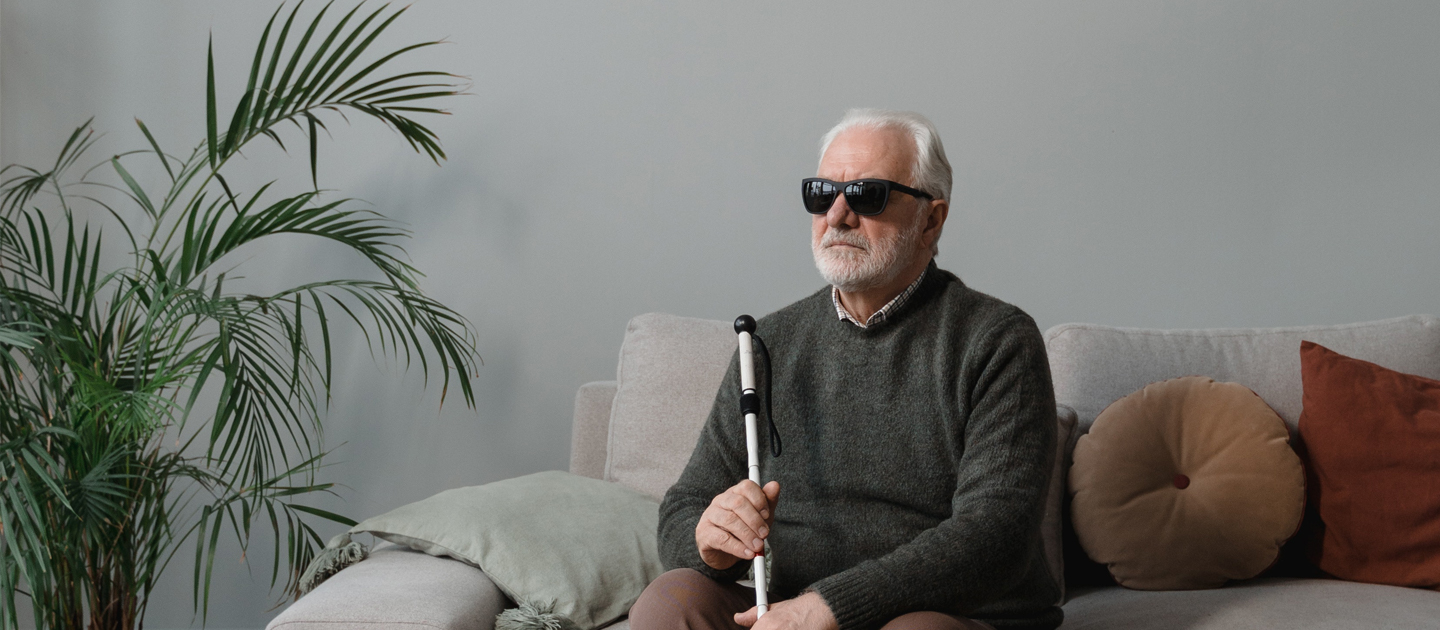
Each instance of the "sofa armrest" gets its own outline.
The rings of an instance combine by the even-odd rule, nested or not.
[[[1054,579],[1060,588],[1060,604],[1065,601],[1063,530],[1065,518],[1065,501],[1068,491],[1068,472],[1076,439],[1078,418],[1075,409],[1062,404],[1057,406],[1057,452],[1051,480],[1047,492],[1046,506],[1042,522],[1042,534],[1045,555]]]
[[[576,396],[572,429],[572,450],[570,464],[570,473],[603,480],[607,460],[609,428],[612,404],[618,388],[617,381],[598,381],[584,384],[579,389]]]
[[[426,630],[493,630],[496,615],[509,605],[508,600],[482,571],[465,563],[400,547],[382,545],[366,559],[337,573],[294,603],[267,625],[267,630]]]

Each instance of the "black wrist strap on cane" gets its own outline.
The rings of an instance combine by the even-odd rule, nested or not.
[[[764,365],[765,379],[764,391],[765,409],[765,415],[768,425],[769,439],[772,456],[779,457],[782,451],[782,442],[774,421],[772,401],[773,397],[773,382],[770,356],[766,346],[760,337],[752,333],[751,337]]]

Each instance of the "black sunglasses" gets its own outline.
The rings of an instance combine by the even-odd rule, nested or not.
[[[821,178],[804,178],[802,182],[802,198],[807,212],[814,214],[825,214],[831,207],[842,190],[848,206],[856,214],[864,216],[873,216],[881,214],[887,206],[889,196],[892,189],[918,198],[933,199],[932,195],[890,180],[871,178],[842,182],[838,182]]]

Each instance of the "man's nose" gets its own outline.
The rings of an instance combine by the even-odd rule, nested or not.
[[[826,221],[829,227],[838,227],[843,226],[849,228],[857,228],[859,222],[858,215],[853,212],[849,207],[844,195],[838,195],[835,201],[826,213]]]

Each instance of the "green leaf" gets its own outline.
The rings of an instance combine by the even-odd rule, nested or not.
[[[361,6],[357,5],[340,20],[314,54],[310,63],[302,74],[297,80],[297,90],[296,98],[298,103],[310,103],[317,94],[316,87],[324,79],[333,65],[343,53],[349,42],[353,41],[354,35],[345,38],[344,43],[327,57],[325,55],[336,38],[343,34],[346,25]],[[365,19],[357,29],[363,28],[374,17],[373,13],[369,18]],[[311,76],[311,71],[316,68],[316,63],[320,63],[319,68]]]
[[[330,5],[326,4],[317,15],[296,46],[285,68],[276,85],[275,92],[275,97],[271,99],[270,104],[263,117],[268,122],[288,107],[289,97],[286,91],[291,76],[298,63],[303,56],[304,51],[314,32]],[[298,2],[290,15],[282,32],[281,38],[272,54],[276,60],[282,55],[285,36],[304,2]]]
[[[56,160],[52,173],[57,175],[73,164],[84,150],[92,141],[93,131],[89,130],[90,123],[94,121],[92,117],[74,131],[65,144]]]
[[[114,168],[130,190],[134,195],[135,199],[152,219],[158,218],[158,214],[154,205],[144,191],[129,173],[121,164],[118,158],[112,158],[111,162]]]
[[[267,23],[256,50],[246,87],[242,95],[241,102],[237,105],[221,149],[221,158],[228,158],[251,134],[245,133],[250,127],[250,113],[261,106],[265,96],[257,92],[256,85],[270,31],[279,12],[278,7]]]
[[[359,4],[344,15],[338,23],[310,56],[305,66],[295,81],[292,89],[287,96],[293,107],[304,100],[307,94],[306,90],[311,74],[324,58],[325,53],[350,19],[359,9]],[[313,32],[318,28],[325,12],[329,7],[331,3],[327,3],[326,7],[316,16],[309,30]],[[302,53],[304,49],[297,49],[296,53],[297,57]],[[307,39],[311,33],[307,33]]]
[[[332,72],[315,89],[311,97],[312,102],[321,98],[321,96],[368,47],[380,33],[384,31],[391,23],[404,13],[406,9],[402,8],[383,21],[367,36],[341,61],[334,67]],[[382,7],[363,20],[345,41],[335,52],[331,62],[336,60],[364,30],[369,23],[384,12],[386,6]],[[325,72],[322,68],[321,75]]]
[[[318,136],[317,127],[318,121],[314,115],[306,113],[304,117],[308,120],[309,126],[309,153],[313,187],[318,191],[318,168],[317,164],[318,148]]]
[[[35,348],[41,336],[37,333],[24,331],[19,329],[20,324],[16,323],[5,323],[0,325],[0,344],[26,349],[31,349]]]
[[[215,178],[221,185],[224,192],[232,207],[239,208],[235,195],[231,190],[229,185],[225,178],[220,173],[216,172],[215,174]]]
[[[289,508],[315,515],[330,521],[352,527],[358,524],[358,522],[338,514],[317,508],[292,503],[285,505]]]
[[[298,3],[283,26],[281,31],[276,40],[265,75],[256,93],[256,103],[253,109],[252,121],[259,122],[265,120],[274,100],[271,90],[271,85],[290,27],[295,15],[303,1]],[[256,57],[257,63],[263,55],[264,49],[264,43],[274,21],[283,6],[278,7],[268,22],[260,45],[257,49]]]
[[[213,34],[207,46],[207,144],[210,167],[212,171],[219,168],[218,157],[217,124],[217,111],[215,85],[215,76],[213,50]]]
[[[168,159],[147,127],[138,117],[134,120],[150,144],[159,160],[173,183],[176,177],[170,166]]]

